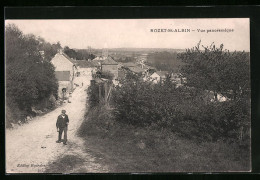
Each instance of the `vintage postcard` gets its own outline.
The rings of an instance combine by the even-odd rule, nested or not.
[[[250,18],[205,18],[203,19],[73,19],[5,20],[5,46],[6,132],[6,173],[61,173],[65,174],[76,173],[150,173],[165,172],[169,173],[182,172],[251,172],[251,133],[250,42]]]

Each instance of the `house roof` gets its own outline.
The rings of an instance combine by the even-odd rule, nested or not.
[[[102,61],[106,59],[107,58],[103,56],[99,56],[95,58],[94,57],[93,61]]]
[[[83,60],[76,60],[75,64],[81,68],[88,68],[97,66],[99,64],[96,62],[89,61]]]
[[[122,63],[123,66],[127,67],[131,67],[136,66],[136,64],[132,62],[128,62],[126,63]]]
[[[58,81],[70,81],[70,71],[55,71],[55,75]]]
[[[63,52],[59,53],[59,54],[64,56],[65,57],[71,62],[74,64],[75,64],[76,60],[71,59],[68,55]]]
[[[144,67],[147,71],[147,69],[152,69],[156,70],[156,68],[145,64]]]
[[[145,72],[145,69],[142,69],[142,68],[138,66],[133,66],[135,67],[128,67],[130,70],[136,73]]]
[[[109,56],[108,57],[102,56],[98,56],[100,57],[97,57],[91,61],[95,62],[99,62],[103,64],[112,64],[116,65],[119,64],[115,61],[114,60],[113,58]]]
[[[72,70],[72,68],[74,65],[76,69],[75,62],[75,60],[73,60],[67,56],[67,55],[62,52],[60,52],[58,53],[52,58],[51,62],[54,66],[55,67],[55,71],[67,71]]]
[[[64,58],[70,62],[74,64],[75,64],[76,60],[71,59],[70,57],[63,52],[58,52],[52,59],[51,61],[55,59],[59,59],[63,58],[64,60]]]
[[[113,65],[111,64],[116,65],[117,65],[119,64],[115,61],[114,61],[112,57],[106,57],[108,58],[100,62],[103,64],[108,64]]]

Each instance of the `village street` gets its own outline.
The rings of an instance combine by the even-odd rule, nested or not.
[[[95,158],[88,153],[85,152],[84,141],[76,135],[77,130],[81,124],[86,110],[86,97],[87,95],[86,90],[90,83],[90,76],[85,78],[83,87],[79,85],[72,94],[71,103],[66,103],[53,111],[42,116],[36,117],[28,123],[11,130],[9,129],[6,130],[6,154],[6,173],[41,173],[45,172],[49,165],[67,155],[72,155],[85,161],[79,167],[75,166],[70,171],[66,170],[67,173],[86,172],[106,172],[105,167],[101,168],[99,164],[95,162]],[[67,145],[63,145],[63,143],[56,143],[58,135],[56,128],[56,123],[57,117],[61,112],[62,108],[66,110],[70,120],[68,128],[68,140]],[[65,172],[56,172],[59,173],[65,173]]]

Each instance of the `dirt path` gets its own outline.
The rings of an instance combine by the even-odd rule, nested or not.
[[[40,173],[45,172],[49,165],[61,159],[66,156],[69,157],[72,155],[78,159],[80,159],[81,164],[76,164],[71,168],[67,168],[63,169],[63,172],[56,172],[56,173],[97,172],[107,172],[106,167],[102,167],[98,164],[93,156],[85,151],[83,140],[76,136],[77,128],[81,125],[86,109],[86,90],[90,83],[90,78],[85,82],[83,87],[77,87],[73,93],[71,99],[71,103],[68,103],[43,116],[34,118],[29,124],[26,124],[16,129],[10,130],[6,130],[6,173]],[[62,109],[66,109],[70,119],[70,123],[68,129],[68,146],[56,142],[58,134],[56,130],[56,120]]]

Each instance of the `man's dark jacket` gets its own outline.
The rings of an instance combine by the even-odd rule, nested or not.
[[[69,121],[68,115],[65,114],[64,116],[65,116],[63,119],[62,115],[59,115],[57,119],[56,126],[58,128],[64,128],[68,125],[67,124]]]

